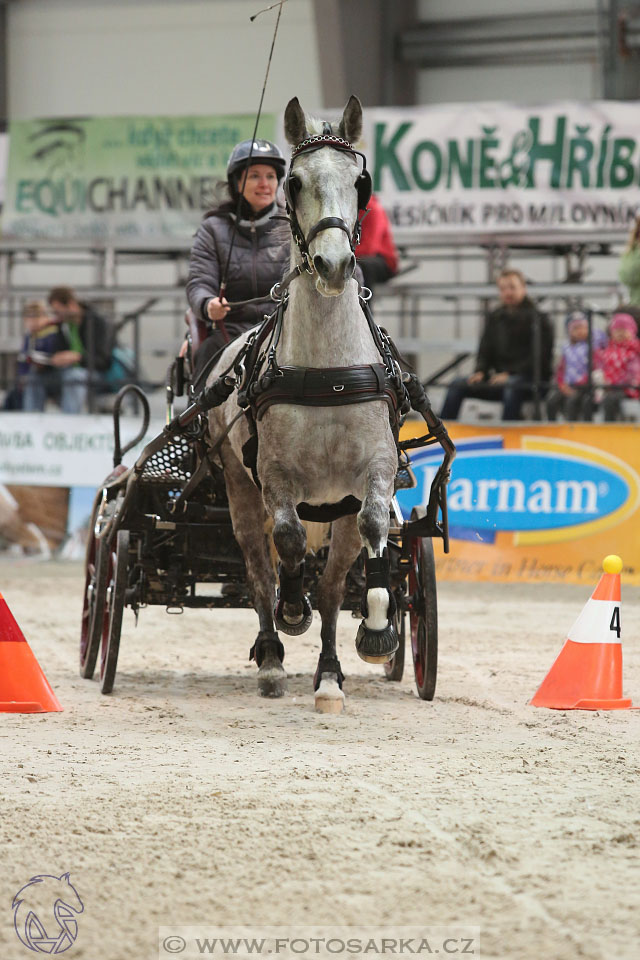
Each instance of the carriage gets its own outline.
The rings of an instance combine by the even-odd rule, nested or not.
[[[148,605],[164,606],[168,613],[182,613],[184,609],[251,608],[252,603],[246,583],[244,559],[233,533],[222,466],[208,459],[205,446],[205,403],[195,399],[181,415],[171,418],[161,433],[147,444],[131,469],[123,467],[121,458],[144,438],[149,422],[149,404],[141,388],[129,384],[121,390],[114,404],[114,467],[95,497],[87,542],[80,647],[80,674],[90,680],[98,667],[102,694],[111,693],[115,681],[125,606],[137,616]],[[403,678],[406,645],[409,640],[418,697],[430,701],[435,694],[438,652],[437,598],[433,538],[441,539],[448,552],[446,489],[442,472],[434,478],[428,506],[413,508],[410,521],[404,520],[395,497],[388,541],[391,580],[396,607],[395,618],[400,644],[392,660],[384,665],[385,677],[394,682]],[[135,394],[143,407],[143,422],[137,435],[122,448],[120,438],[121,405],[129,394]],[[359,614],[363,584],[363,557],[359,557],[348,575],[342,609]],[[317,583],[325,565],[328,547],[306,558],[307,588],[312,605],[316,607]],[[167,388],[171,405],[176,390],[184,392],[181,358],[171,370]],[[398,474],[398,487],[408,487],[415,483],[407,455]],[[436,442],[434,434],[428,433],[426,442]],[[446,465],[452,448],[445,446]]]
[[[109,693],[114,685],[124,608],[158,604],[175,613],[187,608],[254,607],[261,627],[250,654],[258,666],[258,688],[264,696],[281,696],[286,688],[283,645],[275,629],[295,637],[309,628],[314,606],[322,618],[322,648],[314,681],[317,709],[339,713],[345,701],[334,632],[339,608],[362,616],[355,647],[364,661],[383,664],[390,680],[400,680],[409,635],[418,695],[425,700],[434,696],[437,664],[437,610],[433,538],[441,538],[448,552],[446,487],[455,449],[416,375],[406,368],[388,334],[374,323],[365,292],[351,281],[361,217],[372,191],[364,157],[351,144],[360,137],[362,109],[354,96],[334,125],[307,117],[295,97],[285,111],[285,132],[294,149],[284,188],[292,237],[291,271],[270,292],[277,308],[257,327],[228,344],[214,360],[203,387],[179,357],[169,375],[167,424],[127,470],[121,456],[146,434],[150,408],[138,387],[123,388],[114,408],[115,445],[114,468],[95,500],[87,548],[80,656],[81,676],[91,678],[99,655],[102,693]],[[444,456],[431,485],[428,503],[404,520],[394,491],[413,482],[408,450],[440,443]],[[144,420],[139,436],[121,450],[119,417],[123,397],[135,390],[143,406]],[[427,422],[426,435],[400,440],[399,426],[412,408]],[[311,547],[304,522],[320,524],[326,535]],[[173,416],[173,397],[186,391],[190,403],[181,414]]]

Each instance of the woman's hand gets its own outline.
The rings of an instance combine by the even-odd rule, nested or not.
[[[209,300],[207,304],[207,315],[211,321],[215,322],[224,318],[230,309],[227,300],[223,296],[222,301],[218,296]]]

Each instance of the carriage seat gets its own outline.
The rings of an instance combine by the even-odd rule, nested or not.
[[[192,357],[195,357],[198,350],[208,335],[207,326],[204,320],[197,318],[189,307],[185,314],[185,322],[188,328],[191,342]]]

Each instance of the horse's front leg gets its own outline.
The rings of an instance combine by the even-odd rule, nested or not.
[[[261,695],[268,697],[282,697],[287,690],[287,676],[283,665],[284,647],[273,627],[273,603],[275,592],[275,581],[265,533],[266,516],[263,502],[259,491],[247,475],[241,463],[233,453],[229,444],[225,444],[221,454],[224,466],[226,486],[234,534],[244,556],[248,584],[259,621],[259,632],[250,652],[250,659],[255,660],[258,668],[258,688]]]
[[[304,563],[307,546],[306,532],[297,514],[296,505],[302,496],[294,481],[285,478],[278,469],[264,470],[262,482],[264,503],[274,522],[273,541],[280,560],[279,573],[279,587],[274,609],[274,618],[277,627],[285,633],[294,636],[304,633],[310,626],[313,614],[309,599],[304,593]]]
[[[318,585],[318,608],[322,623],[321,631],[322,647],[314,680],[315,705],[317,712],[340,713],[344,707],[343,676],[336,648],[336,626],[345,591],[345,578],[361,548],[361,543],[355,517],[351,515],[335,520],[332,525],[330,549],[325,569]]]
[[[398,639],[393,620],[394,600],[391,590],[387,549],[390,504],[392,500],[396,463],[391,471],[389,463],[383,462],[378,464],[372,463],[369,468],[366,494],[357,519],[361,541],[366,550],[365,565],[365,587],[362,604],[363,619],[356,638],[356,649],[361,659],[373,663],[384,663],[391,659],[398,647]]]

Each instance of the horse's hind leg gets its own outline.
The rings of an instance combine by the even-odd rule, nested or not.
[[[274,629],[273,616],[273,606],[275,594],[275,579],[265,532],[266,515],[260,492],[249,478],[237,458],[226,448],[223,457],[225,479],[234,534],[244,556],[248,584],[259,621],[259,633],[250,652],[250,659],[255,659],[258,667],[258,688],[261,696],[280,697],[286,692],[286,673],[282,664],[284,657],[284,647]]]
[[[384,663],[391,659],[398,647],[398,639],[393,619],[395,601],[390,587],[389,568],[386,548],[389,526],[389,505],[393,490],[393,478],[385,480],[384,476],[370,474],[367,492],[357,519],[361,540],[367,552],[365,559],[365,572],[366,580],[362,606],[363,619],[356,638],[356,648],[360,657],[367,662]]]
[[[345,578],[361,548],[361,544],[355,517],[349,516],[338,519],[332,524],[331,543],[326,566],[318,585],[318,608],[322,622],[321,632],[322,646],[314,681],[316,711],[328,713],[340,713],[345,705],[342,684],[344,679],[337,654],[336,643],[336,625],[345,591]]]

